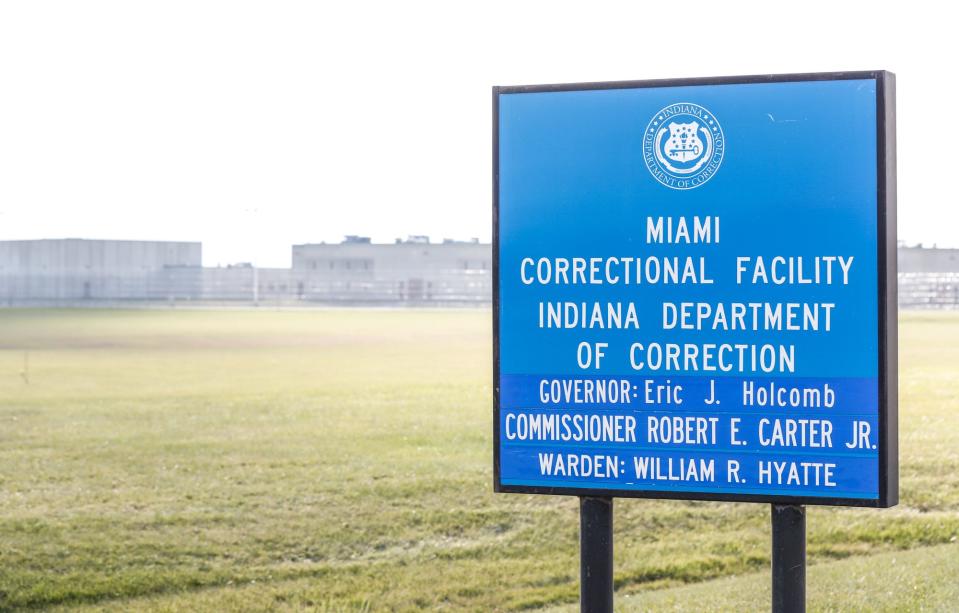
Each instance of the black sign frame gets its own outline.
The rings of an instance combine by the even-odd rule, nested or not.
[[[493,209],[492,223],[493,275],[493,485],[494,492],[555,495],[768,503],[779,505],[809,505],[889,508],[896,505],[899,499],[898,416],[898,341],[896,195],[896,130],[895,75],[887,71],[858,71],[850,72],[806,73],[581,83],[514,86],[495,86],[492,91],[493,131],[492,165]],[[879,465],[879,497],[874,499],[830,497],[714,493],[505,485],[501,483],[500,460],[500,291],[499,192],[499,98],[504,94],[736,84],[747,84],[866,79],[876,80],[877,194],[878,377],[879,381],[877,438]]]

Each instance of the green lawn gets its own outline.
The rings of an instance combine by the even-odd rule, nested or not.
[[[272,311],[0,311],[0,610],[27,608],[190,611],[317,609],[321,611],[568,609],[578,598],[577,503],[573,498],[494,495],[491,490],[490,316],[488,311],[376,310]],[[955,610],[959,578],[959,479],[959,314],[906,314],[901,324],[901,505],[889,511],[813,508],[808,512],[809,602],[816,610]],[[626,610],[761,610],[768,607],[769,530],[767,505],[617,500],[615,513],[617,607]]]

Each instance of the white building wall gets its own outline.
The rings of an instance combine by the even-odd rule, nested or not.
[[[922,248],[918,247],[899,247],[898,252],[898,271],[905,273],[941,273],[950,272],[959,273],[959,249]]]
[[[190,283],[183,287],[171,285],[168,271],[176,269],[199,272],[202,260],[201,243],[189,242],[134,241],[62,239],[56,240],[0,241],[0,302],[23,302],[52,303],[91,300],[149,300],[165,294],[187,294],[192,291]]]

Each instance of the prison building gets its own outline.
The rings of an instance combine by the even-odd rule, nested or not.
[[[146,303],[259,304],[292,305],[327,304],[352,305],[465,305],[490,304],[492,295],[491,246],[475,240],[432,243],[422,235],[386,244],[373,244],[369,238],[349,236],[342,243],[296,245],[292,247],[292,268],[260,268],[247,264],[202,268],[202,244],[193,242],[133,241],[66,239],[0,241],[0,306],[74,306]]]
[[[93,302],[106,300],[115,302],[195,299],[202,285],[201,271],[202,249],[200,242],[61,239],[0,241],[0,304],[53,304]]]
[[[365,237],[351,236],[339,244],[294,244],[292,252],[292,270],[296,285],[296,296],[299,301],[350,304],[490,304],[492,294],[492,246],[477,241],[456,241],[447,239],[439,243],[430,243],[426,237],[414,236],[393,243],[375,244]]]
[[[899,246],[898,251],[898,290],[900,307],[906,309],[938,309],[959,307],[959,249],[925,248],[918,246]]]

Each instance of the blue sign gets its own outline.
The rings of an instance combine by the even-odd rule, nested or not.
[[[497,88],[494,93],[495,323],[495,486],[497,491],[888,506],[897,502],[893,75],[879,72],[655,82]]]

